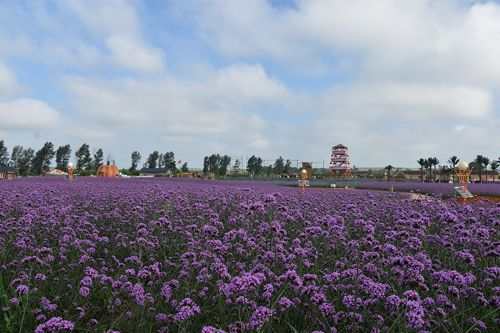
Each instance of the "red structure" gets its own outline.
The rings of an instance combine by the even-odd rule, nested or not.
[[[343,172],[346,176],[350,174],[351,170],[350,169],[350,164],[349,160],[348,147],[341,144],[339,144],[331,148],[331,153],[330,172]]]

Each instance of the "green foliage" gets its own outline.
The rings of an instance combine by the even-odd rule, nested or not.
[[[53,144],[50,142],[46,142],[40,150],[36,152],[35,156],[32,162],[33,173],[36,175],[40,175],[44,172],[49,171],[52,158],[55,156],[55,152],[53,148]]]
[[[98,168],[103,165],[103,151],[102,149],[98,149],[94,155],[94,158],[92,162],[92,171],[95,173],[97,173]]]
[[[5,145],[4,140],[0,140],[0,166],[8,166],[9,156],[7,149],[7,148]]]
[[[83,169],[78,171],[78,176],[90,176],[94,174],[92,171],[92,170]]]
[[[81,170],[85,169],[86,170],[90,170],[91,168],[91,164],[92,160],[88,144],[84,143],[78,150],[75,154],[75,155],[77,159],[76,164],[76,168],[77,170]]]
[[[120,172],[125,175],[130,176],[137,176],[141,173],[137,170],[125,169],[121,169]]]
[[[263,162],[261,158],[254,155],[252,155],[249,159],[247,163],[247,170],[249,174],[254,175],[259,175],[262,171],[262,162]]]
[[[174,153],[170,151],[162,155],[163,157],[162,165],[170,171],[174,171],[176,168],[175,154]]]
[[[275,161],[273,169],[274,174],[281,175],[284,173],[285,167],[284,160],[281,156]]]
[[[27,176],[32,168],[32,161],[34,157],[35,151],[31,148],[27,148],[29,149],[23,149],[17,162],[18,173],[22,176]]]
[[[136,171],[139,163],[141,159],[141,155],[140,152],[136,151],[133,151],[131,155],[131,166],[129,170],[132,171]]]
[[[214,173],[216,177],[226,176],[231,159],[228,155],[221,156],[218,154],[213,154],[209,156],[205,156],[204,161],[204,172],[209,172]]]
[[[153,151],[148,157],[146,164],[148,168],[156,168],[158,164],[159,155],[158,151]]]
[[[61,146],[57,149],[56,154],[56,168],[63,171],[67,171],[67,166],[69,162],[71,154],[71,149],[69,144],[63,146]]]

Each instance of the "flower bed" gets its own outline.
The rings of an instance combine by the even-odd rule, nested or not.
[[[500,206],[480,202],[462,205],[450,200],[436,206],[430,200],[412,200],[405,194],[383,192],[306,190],[269,185],[228,182],[163,179],[80,179],[70,184],[60,179],[30,179],[0,183],[0,295],[1,299],[0,332],[234,332],[249,331],[282,332],[342,331],[391,332],[447,331],[452,332],[493,331],[498,325],[500,294],[498,261]]]

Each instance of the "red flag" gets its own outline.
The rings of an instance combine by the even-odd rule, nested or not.
[[[180,160],[176,163],[181,164],[182,162],[182,160]]]

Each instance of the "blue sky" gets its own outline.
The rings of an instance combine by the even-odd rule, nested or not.
[[[152,150],[174,151],[177,157],[196,167],[201,165],[203,156],[215,153],[249,156],[255,154],[269,160],[278,157],[328,163],[330,147],[340,142],[350,147],[353,164],[360,166],[394,166],[415,167],[419,157],[437,156],[443,163],[453,154],[470,161],[478,154],[499,158],[500,126],[499,106],[500,74],[500,5],[495,2],[402,0],[386,1],[300,1],[231,0],[223,1],[0,1],[0,136],[11,149],[16,143],[38,149],[47,139],[57,145],[71,143],[74,152],[85,141],[95,150],[101,148],[122,166],[129,166],[131,151],[139,150],[145,159]]]

